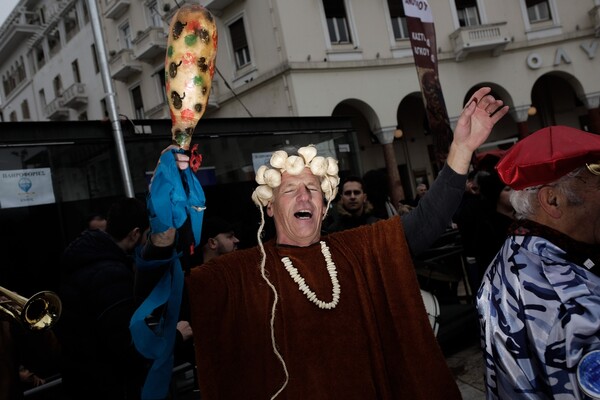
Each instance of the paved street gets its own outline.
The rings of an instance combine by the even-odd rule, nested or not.
[[[447,357],[447,362],[455,377],[464,400],[481,400],[485,398],[483,378],[483,360],[478,342],[477,342],[454,354]]]

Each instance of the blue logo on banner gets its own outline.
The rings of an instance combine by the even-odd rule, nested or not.
[[[32,183],[30,179],[26,178],[21,178],[18,183],[20,189],[27,193],[32,186]]]

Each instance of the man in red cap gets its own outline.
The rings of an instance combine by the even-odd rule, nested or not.
[[[513,189],[510,200],[516,212],[517,221],[513,231],[488,269],[477,297],[486,370],[487,399],[585,398],[578,384],[577,371],[580,360],[587,354],[600,348],[600,247],[600,136],[564,126],[552,126],[540,130],[514,145],[499,162],[496,168],[502,180]]]

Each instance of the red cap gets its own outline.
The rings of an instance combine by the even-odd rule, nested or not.
[[[528,187],[541,185],[553,182],[577,168],[583,166],[587,163],[598,163],[600,159],[600,135],[593,134],[566,126],[550,126],[537,131],[513,145],[496,165],[498,173],[503,182],[515,190],[521,190]]]

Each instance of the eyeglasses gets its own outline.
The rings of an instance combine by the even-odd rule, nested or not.
[[[344,191],[343,194],[345,196],[350,196],[352,195],[357,196],[363,193],[361,190],[347,190],[349,191]]]
[[[600,164],[596,163],[591,163],[593,164],[587,163],[586,162],[586,166],[588,170],[588,171],[595,175],[600,175]]]

